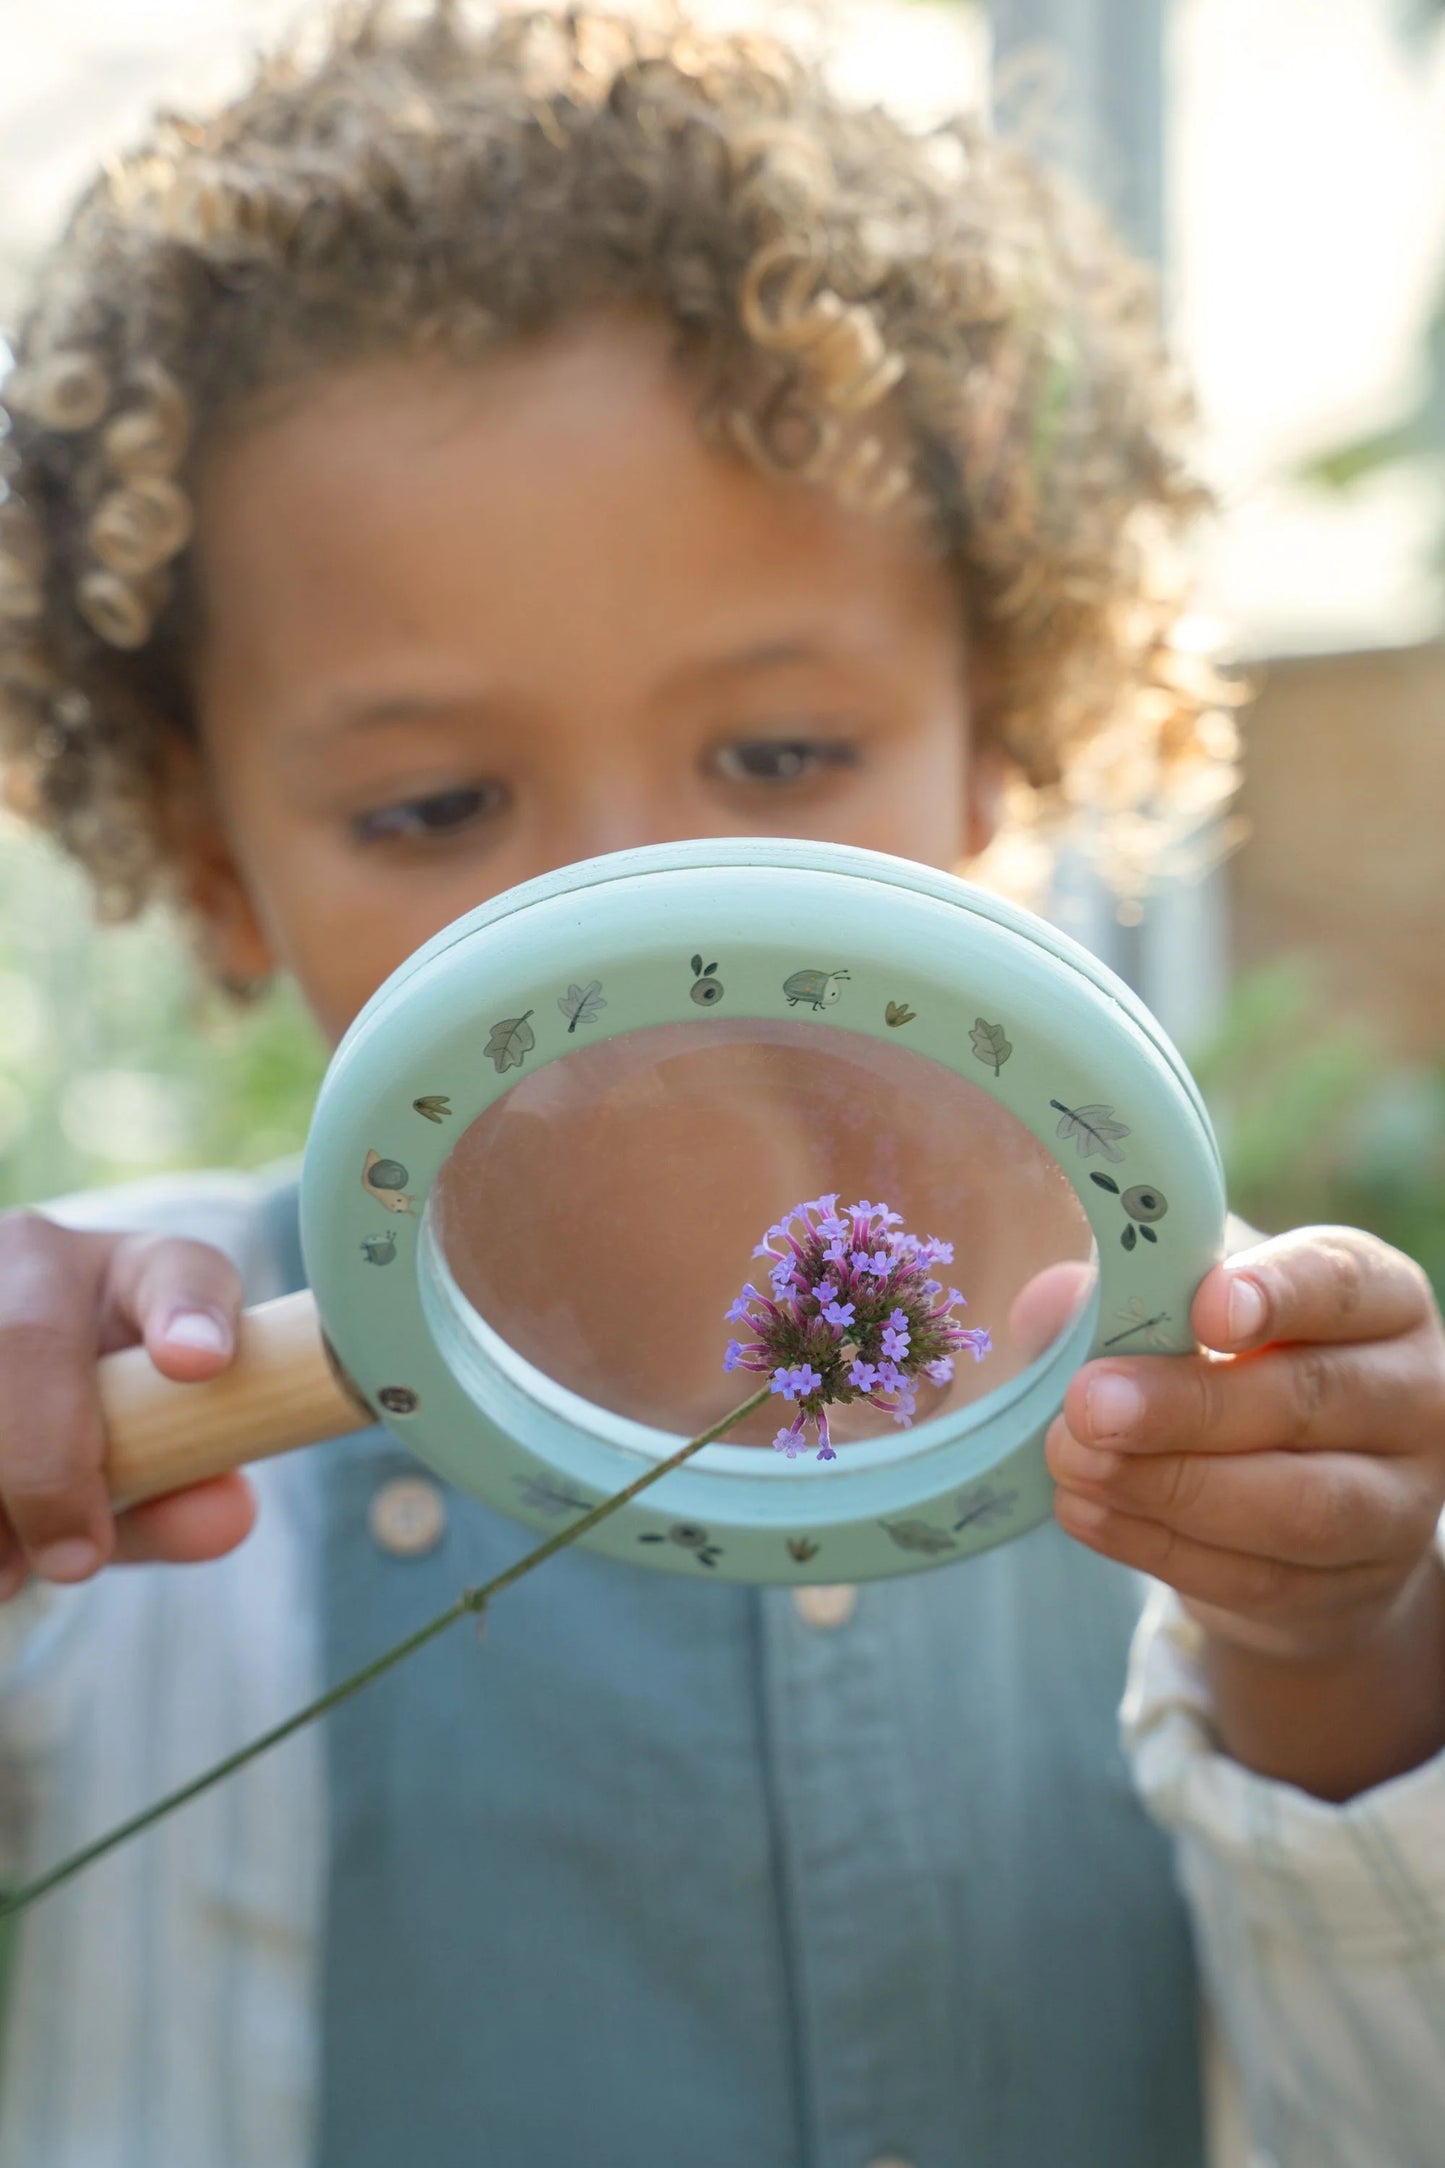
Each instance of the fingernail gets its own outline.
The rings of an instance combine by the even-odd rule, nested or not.
[[[65,1539],[47,1546],[32,1555],[34,1569],[47,1579],[54,1581],[69,1582],[86,1578],[97,1569],[100,1563],[100,1555],[96,1546],[85,1539]]]
[[[1263,1327],[1266,1311],[1265,1297],[1256,1282],[1242,1275],[1233,1275],[1230,1279],[1227,1303],[1227,1320],[1231,1338],[1242,1339],[1253,1336]]]
[[[197,1311],[183,1311],[176,1314],[166,1326],[163,1337],[167,1343],[222,1353],[229,1348],[229,1335],[220,1322],[211,1314]]]
[[[1095,1437],[1115,1436],[1133,1430],[1143,1414],[1143,1398],[1137,1386],[1129,1379],[1117,1373],[1108,1373],[1089,1383],[1086,1398],[1086,1408],[1089,1427]]]

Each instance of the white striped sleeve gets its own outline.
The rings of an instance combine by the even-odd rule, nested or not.
[[[1171,1591],[1155,1588],[1136,1634],[1121,1722],[1124,1747],[1145,1806],[1174,1836],[1181,1882],[1191,1908],[1213,2026],[1229,2067],[1225,2091],[1240,2100],[1248,2168],[1440,2168],[1445,2159],[1445,1755],[1338,1806],[1249,1771],[1217,1749],[1196,1628]]]
[[[307,2168],[313,2152],[318,2050],[315,1971],[324,1877],[324,1763],[315,1728],[304,1731],[117,1850],[22,1914],[5,2004],[0,2116],[0,2168]],[[260,1503],[256,1530],[234,1553],[202,1566],[120,1568],[45,1596],[0,1675],[0,1827],[6,1876],[34,1874],[291,1713],[318,1689],[313,1547],[299,1484],[286,1462],[263,1462],[252,1471]],[[65,1223],[179,1230],[225,1249],[239,1264],[251,1302],[275,1293],[251,1177],[185,1177],[44,1207]]]

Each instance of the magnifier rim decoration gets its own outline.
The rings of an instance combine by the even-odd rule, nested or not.
[[[1037,1362],[985,1399],[894,1436],[850,1445],[830,1467],[798,1466],[757,1448],[715,1444],[598,1528],[583,1547],[662,1571],[749,1582],[855,1581],[927,1569],[1024,1533],[1052,1511],[1042,1443],[1071,1373],[1097,1352],[1188,1352],[1192,1291],[1224,1251],[1225,1203],[1219,1153],[1200,1097],[1178,1053],[1138,998],[1090,955],[1029,912],[914,862],[829,844],[730,838],[651,847],[590,860],[506,892],[448,927],[401,965],[361,1012],[332,1058],[314,1116],[300,1184],[302,1251],[327,1338],[368,1404],[436,1473],[523,1524],[548,1533],[619,1488],[681,1440],[585,1402],[512,1351],[459,1293],[444,1260],[427,1201],[455,1140],[523,1077],[597,1039],[717,1017],[802,1023],[893,1043],[905,1017],[909,1049],[983,1088],[1038,1138],[1067,1176],[1095,1236],[1099,1275],[1089,1300]],[[726,987],[725,998],[695,998],[696,985]]]

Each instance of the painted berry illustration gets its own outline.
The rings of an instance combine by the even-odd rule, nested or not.
[[[521,1066],[526,1055],[535,1048],[536,1040],[530,1021],[533,1011],[529,1010],[519,1017],[504,1019],[493,1025],[484,1051],[500,1075],[510,1068]]]
[[[359,1246],[363,1256],[368,1263],[379,1266],[390,1263],[397,1256],[394,1234],[388,1233],[372,1235],[364,1239]]]
[[[1014,1049],[1006,1036],[1002,1024],[990,1024],[980,1015],[969,1033],[974,1056],[998,1074]]]
[[[413,1100],[412,1104],[415,1111],[434,1124],[440,1124],[451,1112],[449,1097],[438,1095],[424,1095]]]
[[[816,1012],[835,1004],[840,998],[843,984],[849,980],[850,974],[845,970],[826,972],[814,967],[793,972],[784,983],[783,991],[790,1007],[805,1003]]]
[[[565,996],[558,997],[557,1008],[568,1020],[568,1032],[574,1034],[579,1023],[590,1023],[607,1004],[601,992],[601,981],[594,979],[584,987],[571,982]]]
[[[914,1020],[917,1013],[906,1004],[889,1000],[885,1007],[885,1022],[890,1027],[899,1028]]]
[[[1167,1214],[1168,1204],[1163,1192],[1151,1184],[1136,1185],[1121,1193],[1117,1184],[1109,1177],[1095,1170],[1090,1177],[1097,1186],[1118,1197],[1129,1221],[1121,1234],[1121,1244],[1127,1250],[1134,1249],[1139,1238],[1151,1244],[1157,1244],[1158,1240],[1154,1224]]]
[[[413,1213],[415,1200],[405,1193],[409,1177],[407,1169],[398,1161],[380,1156],[373,1150],[368,1150],[363,1171],[363,1185],[388,1211],[398,1214]]]
[[[664,1533],[644,1533],[638,1538],[640,1542],[651,1544],[670,1542],[692,1553],[701,1565],[712,1568],[722,1554],[720,1547],[710,1539],[706,1529],[694,1523],[676,1523]]]
[[[704,965],[700,952],[691,958],[691,967],[695,981],[690,991],[690,1000],[701,1006],[714,1006],[723,998],[724,989],[715,976],[719,968],[717,960]]]
[[[1057,1126],[1057,1135],[1063,1139],[1074,1138],[1080,1157],[1087,1158],[1098,1152],[1112,1162],[1121,1162],[1125,1156],[1115,1141],[1131,1134],[1129,1127],[1115,1120],[1113,1106],[1094,1104],[1071,1108],[1056,1100],[1050,1100],[1050,1106],[1062,1116]]]

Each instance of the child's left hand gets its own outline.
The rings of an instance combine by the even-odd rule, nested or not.
[[[1260,1243],[1213,1269],[1196,1292],[1190,1321],[1204,1354],[1091,1362],[1076,1375],[1046,1441],[1058,1522],[1068,1533],[1108,1556],[1170,1584],[1210,1636],[1269,1657],[1324,1657],[1362,1647],[1421,1577],[1440,1570],[1430,1555],[1445,1496],[1445,1334],[1426,1276],[1412,1260],[1360,1230],[1315,1226]]]

